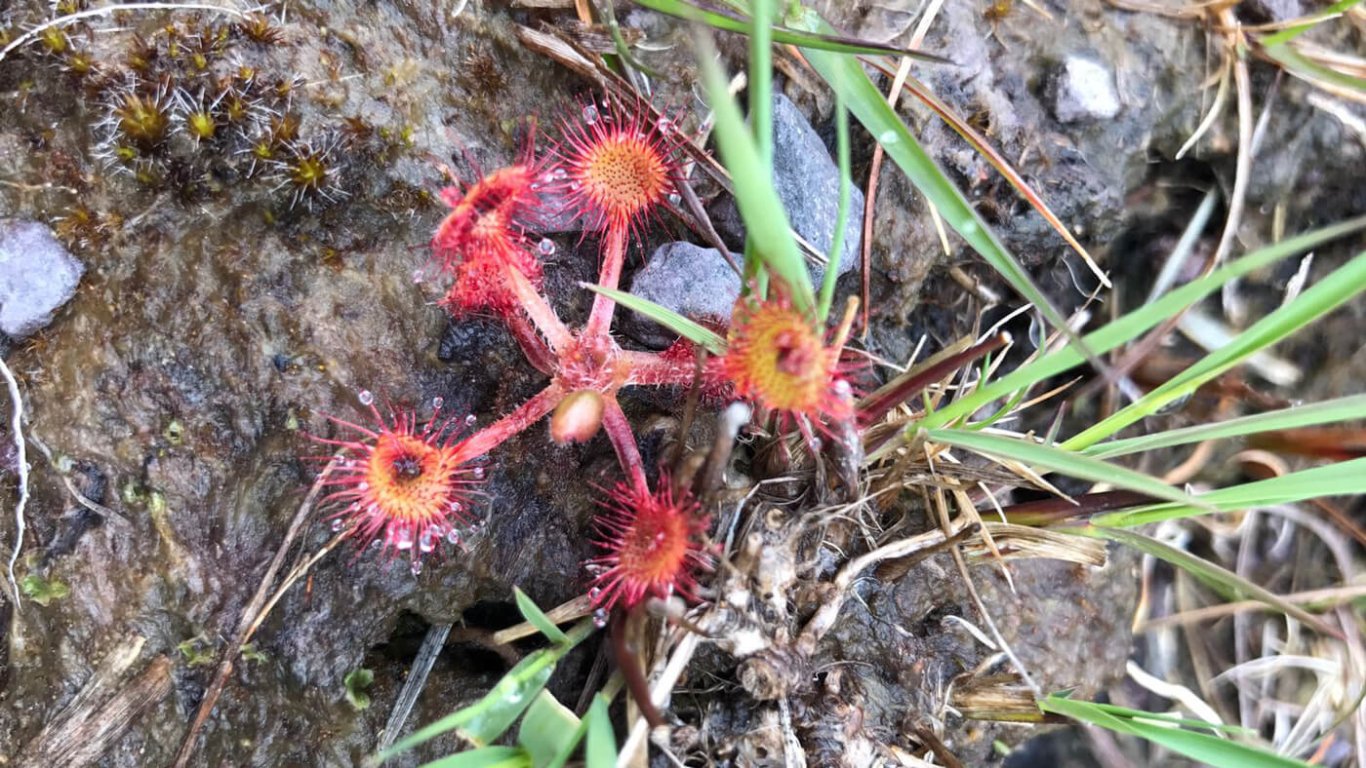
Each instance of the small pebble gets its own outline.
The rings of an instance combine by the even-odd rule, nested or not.
[[[20,338],[40,330],[51,322],[54,312],[73,296],[84,270],[83,265],[63,247],[47,226],[37,222],[21,220],[0,221],[0,331],[13,338]]]
[[[1110,119],[1119,113],[1121,105],[1117,91],[1113,72],[1104,65],[1086,57],[1075,55],[1067,58],[1056,72],[1052,91],[1054,116],[1062,123],[1072,123]]]

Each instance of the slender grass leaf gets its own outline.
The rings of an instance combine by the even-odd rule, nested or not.
[[[839,176],[839,188],[836,220],[826,266],[818,296],[817,318],[823,325],[828,317],[839,272],[837,268],[843,257],[844,240],[851,202],[850,135],[847,110],[837,93],[835,109]]]
[[[948,59],[921,51],[836,35],[817,34],[773,25],[772,29],[772,41],[779,43],[849,54],[906,56],[923,61],[938,63],[954,63]],[[702,23],[719,30],[747,34],[751,32],[751,21],[716,9],[706,9],[676,0],[635,0],[640,6],[687,20]]]
[[[1366,457],[1310,468],[1280,476],[1210,491],[1198,497],[1200,502],[1224,512],[1239,511],[1256,507],[1295,503],[1326,496],[1346,496],[1366,493]],[[1094,517],[1090,522],[1100,527],[1127,528],[1205,514],[1209,510],[1182,504],[1156,504]]]
[[[514,587],[514,595],[519,610],[527,621],[552,642],[559,644],[568,642],[568,638],[565,634],[520,588]]]
[[[1366,418],[1366,395],[1356,395],[1262,413],[1210,424],[1202,424],[1148,435],[1096,444],[1085,449],[1082,453],[1097,458],[1107,458],[1205,441],[1245,436],[1270,431],[1297,428]]]
[[[607,705],[609,701],[600,693],[595,698],[585,719],[588,724],[588,731],[585,752],[586,768],[614,768],[618,756],[616,744]]]
[[[1101,726],[1116,732],[1140,737],[1197,761],[1219,768],[1307,768],[1308,764],[1247,744],[1231,741],[1214,735],[1184,729],[1153,721],[1159,719],[1145,713],[1126,716],[1114,713],[1095,704],[1052,695],[1039,702],[1041,711]]]
[[[574,735],[579,732],[581,723],[571,710],[565,707],[548,691],[542,690],[527,710],[519,727],[518,742],[530,757],[533,768],[549,768],[561,754],[571,753],[578,739]]]
[[[1148,536],[1129,530],[1091,526],[1078,528],[1063,528],[1059,530],[1078,535],[1101,538],[1126,545],[1183,570],[1212,589],[1226,600],[1251,600],[1260,602],[1311,627],[1326,636],[1341,637],[1337,631],[1306,610],[1216,564]]]
[[[764,164],[734,101],[728,93],[726,79],[716,61],[715,48],[709,38],[698,37],[699,64],[709,101],[715,115],[715,134],[722,159],[732,178],[736,202],[747,228],[748,238],[769,270],[784,281],[794,304],[800,310],[808,312],[814,310],[815,300],[811,280],[791,231],[789,220],[773,185],[771,168]]]
[[[1259,42],[1266,46],[1271,46],[1285,43],[1324,22],[1340,16],[1355,5],[1359,4],[1362,0],[1340,0],[1305,18],[1303,23],[1292,25],[1280,31],[1261,38]]]
[[[584,719],[578,720],[578,724],[574,730],[568,742],[562,745],[561,751],[545,764],[544,768],[563,768],[583,740],[587,732],[591,717],[586,715]]]
[[[1230,281],[1337,238],[1366,228],[1366,215],[1288,239],[1256,251],[1228,264],[1207,276],[1186,284],[1112,322],[1083,338],[1089,347],[1099,355],[1130,341],[1183,309],[1208,295]],[[991,402],[1076,367],[1086,360],[1072,345],[1041,356],[1006,375],[926,415],[920,422],[909,425],[908,430],[937,428],[969,415]]]
[[[936,206],[945,221],[1022,295],[1039,309],[1052,326],[1067,330],[1064,318],[995,235],[962,193],[948,178],[923,148],[868,76],[857,59],[825,51],[807,50],[805,54],[808,61],[841,97],[851,110],[922,194]],[[795,27],[815,32],[829,32],[829,26],[812,10],[803,8],[789,17]]]
[[[714,332],[674,311],[650,301],[626,292],[589,283],[580,283],[583,287],[609,297],[619,304],[640,314],[704,348],[713,355],[724,355],[727,346],[725,339]]]
[[[495,746],[461,752],[424,764],[420,768],[531,768],[533,764],[530,756],[523,748]]]
[[[930,430],[927,437],[934,442],[965,448],[988,456],[1014,460],[1025,464],[1093,482],[1107,483],[1118,487],[1186,505],[1205,506],[1201,500],[1148,475],[1096,459],[1030,440],[972,431],[945,429]],[[1207,511],[1215,511],[1213,507],[1207,507]]]
[[[771,171],[773,167],[772,45],[772,23],[775,12],[775,0],[752,0],[753,12],[749,30],[750,52],[748,67],[749,118],[760,163]]]
[[[533,652],[506,673],[485,696],[478,701],[420,729],[377,754],[377,760],[381,762],[446,732],[456,730],[466,739],[477,746],[485,746],[502,735],[523,712],[544,687],[560,658],[595,630],[592,620],[584,620],[566,632],[566,642]]]
[[[1241,726],[1210,722],[1164,713],[1154,713],[1101,702],[1080,702],[1099,711],[1116,717],[1141,720],[1166,725],[1171,725],[1196,730],[1222,734],[1255,736],[1256,731]],[[1070,697],[1070,691],[1051,695],[1073,701],[1079,701]]]
[[[1355,76],[1323,65],[1306,57],[1289,44],[1268,45],[1253,48],[1292,74],[1313,84],[1322,82],[1360,93],[1366,93],[1366,78]]]
[[[1239,363],[1255,352],[1269,347],[1291,334],[1302,329],[1356,295],[1366,289],[1366,252],[1363,252],[1288,303],[1280,307],[1252,325],[1229,344],[1209,354],[1199,362],[1164,383],[1141,398],[1065,442],[1062,447],[1072,450],[1080,450],[1101,441],[1133,423],[1156,412],[1172,401],[1194,392],[1198,387]]]

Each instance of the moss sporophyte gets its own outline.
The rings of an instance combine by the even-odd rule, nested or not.
[[[384,551],[407,553],[414,563],[459,532],[481,471],[474,463],[549,415],[549,436],[558,443],[581,442],[605,431],[625,476],[608,494],[596,524],[601,555],[586,564],[594,575],[592,601],[595,608],[633,607],[649,597],[697,597],[696,573],[704,564],[706,515],[696,500],[661,477],[652,489],[633,430],[617,398],[624,387],[699,387],[706,406],[743,398],[776,417],[779,432],[795,424],[812,443],[812,429],[853,420],[853,407],[839,361],[849,323],[841,324],[830,344],[816,319],[796,310],[777,284],[765,299],[750,294],[737,302],[727,352],[698,362],[698,347],[682,339],[661,353],[621,348],[611,330],[616,303],[599,292],[582,328],[564,323],[544,293],[542,258],[554,252],[554,243],[531,234],[552,217],[581,219],[600,242],[599,286],[617,290],[628,245],[682,184],[677,154],[686,137],[648,106],[608,102],[586,105],[562,126],[563,139],[547,153],[537,155],[531,142],[516,163],[440,193],[450,210],[431,238],[432,260],[453,282],[440,304],[458,321],[475,313],[495,316],[507,326],[530,364],[549,378],[542,390],[487,427],[462,437],[436,418],[420,430],[411,414],[383,420],[366,394],[377,428],[337,422],[360,437],[325,441],[343,448],[344,462],[328,481],[339,530],[348,525],[362,541],[378,541]]]

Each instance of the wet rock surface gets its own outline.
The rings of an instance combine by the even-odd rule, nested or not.
[[[298,114],[301,140],[337,150],[327,158],[327,196],[291,185],[287,153],[254,170],[251,151],[261,125],[225,129],[218,140],[195,143],[178,133],[127,168],[107,158],[110,99],[127,73],[116,69],[81,81],[51,51],[32,45],[0,63],[0,209],[51,228],[86,268],[79,290],[53,322],[7,356],[27,396],[34,462],[29,547],[18,570],[68,584],[69,597],[11,614],[0,664],[0,755],[20,755],[89,680],[107,651],[144,638],[130,677],[163,655],[172,659],[171,686],[104,754],[102,766],[168,765],[212,673],[203,656],[223,648],[320,464],[297,458],[326,452],[304,435],[338,435],[323,414],[363,420],[355,393],[363,387],[425,416],[433,396],[486,424],[522,402],[543,384],[495,322],[449,323],[433,305],[442,287],[412,282],[441,211],[432,196],[445,181],[436,165],[466,152],[485,170],[505,164],[522,148],[519,119],[574,109],[587,85],[521,48],[511,26],[554,16],[473,3],[456,17],[447,4],[293,4],[278,44],[238,39],[212,66],[215,76],[231,77],[236,55],[271,81],[261,108]],[[354,765],[371,752],[410,664],[412,641],[429,624],[456,621],[479,633],[516,623],[512,585],[549,607],[581,592],[594,491],[614,479],[610,446],[601,437],[580,448],[551,450],[540,427],[501,449],[487,476],[484,522],[463,548],[431,562],[422,573],[341,547],[283,599],[254,640],[261,658],[240,659],[197,751],[204,765]],[[1132,246],[1133,216],[1121,214],[1126,196],[1151,178],[1153,156],[1170,157],[1200,119],[1201,28],[1086,2],[1058,12],[1048,34],[1020,7],[994,31],[972,4],[945,3],[925,48],[951,53],[958,66],[916,70],[940,96],[991,136],[1106,265],[1145,275],[1159,250]],[[984,651],[942,617],[967,609],[946,564],[938,563],[854,600],[819,661],[853,669],[841,692],[803,698],[802,732],[815,744],[831,739],[833,715],[857,704],[873,737],[892,739],[923,692],[984,658]],[[1095,688],[1119,669],[1132,583],[1122,561],[1099,573],[1044,563],[1013,572],[1024,598],[1012,598],[989,568],[974,569],[998,621],[1046,686]],[[989,272],[956,241],[945,257],[923,201],[887,161],[881,173],[872,246],[873,351],[903,361],[923,335],[934,345],[966,332],[976,314],[962,290],[942,276],[950,262],[984,278]],[[1366,207],[1352,173],[1362,156],[1339,125],[1290,94],[1267,143],[1281,148],[1254,185],[1252,208],[1286,199],[1295,231]],[[1056,235],[949,129],[903,99],[900,108],[932,154],[1063,304],[1076,303],[1075,265]],[[507,666],[473,639],[449,642],[408,725],[430,722],[481,695]],[[1113,118],[1061,124],[1048,105],[1047,73],[1081,53],[1114,71],[1120,110]],[[69,38],[99,61],[126,67],[135,38],[178,20],[209,24],[229,19],[129,14],[120,32],[70,27]],[[915,2],[831,3],[821,9],[847,32],[905,43]],[[826,97],[788,82],[794,139],[830,176],[833,136]],[[1360,366],[1359,314],[1295,359],[1325,369],[1315,387],[1350,387]],[[582,316],[589,300],[576,286],[595,271],[592,245],[569,236],[547,268],[547,282],[566,317]],[[772,724],[771,713],[730,692],[708,703],[703,736],[721,745]],[[685,30],[646,13],[650,33],[673,52],[643,54],[654,66],[688,61]],[[371,708],[359,712],[344,700],[343,677],[359,666],[375,670]],[[551,684],[571,702],[592,660],[567,665]],[[953,743],[980,758],[991,739],[956,720]],[[50,12],[46,3],[17,4],[0,24],[34,24]],[[834,193],[821,195],[812,243],[829,243]],[[1202,172],[1225,179],[1233,161],[1224,147],[1199,157]],[[332,536],[326,523],[314,522],[297,546],[312,553]],[[856,197],[841,267],[858,253],[861,221]],[[1152,221],[1184,213],[1179,200],[1142,203]],[[449,738],[394,763],[409,766],[457,747]],[[867,141],[856,131],[855,182],[866,180]],[[64,480],[108,512],[94,512],[71,493]],[[197,76],[167,69],[181,85],[198,86]],[[633,419],[658,414],[633,402]],[[1098,660],[1077,675],[1076,657]]]

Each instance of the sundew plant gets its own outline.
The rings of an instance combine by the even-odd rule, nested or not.
[[[1058,383],[1092,369],[1111,376],[1104,360],[1240,277],[1366,228],[1366,219],[1347,221],[1248,252],[1093,331],[1075,331],[926,154],[868,77],[858,58],[912,53],[845,39],[800,4],[729,3],[726,11],[668,0],[642,3],[711,28],[750,35],[747,120],[731,96],[706,32],[695,37],[718,158],[749,232],[741,268],[745,287],[726,328],[710,327],[618,291],[624,255],[689,181],[683,170],[704,152],[698,137],[680,129],[687,116],[659,113],[614,66],[632,69],[626,50],[599,63],[608,95],[562,120],[558,142],[443,196],[452,209],[431,245],[455,282],[444,304],[457,318],[471,307],[491,310],[506,322],[531,363],[549,379],[543,391],[493,425],[457,441],[447,478],[461,478],[457,466],[490,454],[509,436],[548,417],[553,440],[578,442],[604,430],[620,460],[621,482],[605,491],[583,599],[544,613],[518,592],[527,624],[506,633],[508,638],[539,632],[549,644],[517,665],[482,701],[416,732],[377,755],[380,761],[451,730],[472,747],[432,765],[562,765],[576,753],[589,765],[612,765],[647,748],[670,750],[657,728],[682,724],[667,713],[671,690],[700,644],[711,643],[736,660],[737,686],[760,703],[779,700],[802,682],[790,679],[829,633],[857,580],[878,565],[946,548],[983,553],[984,558],[1049,557],[1094,564],[1109,540],[1174,567],[1227,601],[1249,601],[1332,644],[1358,635],[1360,620],[1313,611],[1171,543],[1164,530],[1185,520],[1220,520],[1260,506],[1366,492],[1366,460],[1349,453],[1268,479],[1196,492],[1133,469],[1120,458],[1192,443],[1282,435],[1366,416],[1361,396],[1251,414],[1217,423],[1123,437],[1172,404],[1350,300],[1366,286],[1366,253],[1360,253],[1188,369],[1074,433],[1019,433],[1009,427],[1070,396]],[[856,301],[833,313],[833,269],[815,286],[772,184],[770,48],[775,42],[796,46],[833,93],[842,181],[839,233],[848,214],[850,112],[959,234],[1054,327],[1043,345],[1028,353],[996,330],[970,339],[877,386],[850,347]],[[769,539],[735,540],[736,515],[759,514],[757,503],[728,514],[717,505],[717,480],[732,460],[736,432],[751,435],[745,453],[780,456],[769,476],[794,475],[806,486],[809,534],[821,503],[867,510],[878,495],[907,491],[911,466],[943,474],[940,480],[914,480],[941,522],[912,536],[890,536],[847,555],[812,612],[788,617],[782,596],[754,592]],[[1088,702],[1038,687],[1005,647],[1009,670],[990,708],[960,696],[953,701],[984,719],[1041,722],[1061,717],[1098,724],[1199,761],[1226,766],[1303,764],[1315,741],[1269,741],[1262,732],[1212,721],[1197,704],[1190,718]],[[712,449],[701,470],[645,466],[616,394],[631,386],[682,387],[704,408],[740,403],[717,417],[722,447]],[[534,233],[552,196],[589,222],[600,252],[600,275],[589,320],[579,329],[561,322],[544,293],[539,257],[554,249]],[[617,668],[582,712],[569,711],[544,689],[551,669],[576,643],[607,626]],[[1058,503],[1006,505],[972,497],[954,477],[969,456],[983,457],[1017,485],[1051,488]],[[613,314],[624,304],[677,332],[680,341],[662,353],[638,352],[621,347],[611,331]],[[1359,667],[1335,701],[1342,718],[1363,690]],[[1064,475],[1094,488],[1070,497],[1046,481]],[[931,734],[921,739],[934,764],[955,764]],[[1043,201],[1020,180],[1019,191],[1056,224]],[[630,703],[618,714],[608,705],[624,691]],[[566,633],[554,626],[592,613]],[[1330,739],[1331,717],[1317,734]]]

